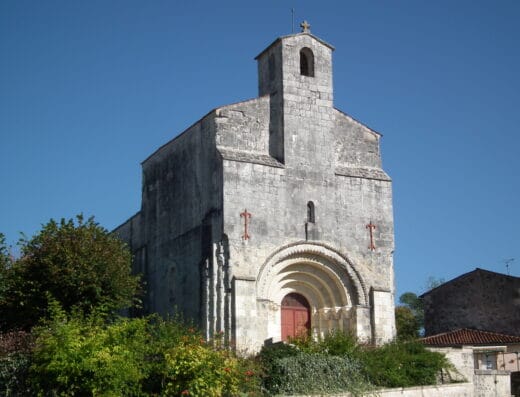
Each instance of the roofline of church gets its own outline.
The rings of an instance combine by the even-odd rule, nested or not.
[[[114,227],[110,233],[116,232],[115,231],[123,226],[141,214],[141,210],[139,210],[123,222],[118,225],[119,226]]]
[[[190,125],[185,129],[177,135],[162,145],[158,148],[141,162],[141,167],[157,153],[181,136],[212,113],[216,112],[221,109],[231,106],[243,103],[254,101],[269,95],[265,95],[240,101],[216,107],[212,109],[208,112],[202,117]],[[383,137],[383,134],[375,130],[356,119],[352,116],[341,110],[335,107],[332,108],[349,118],[354,122],[367,129],[380,137]]]
[[[334,46],[333,46],[325,41],[308,32],[300,32],[302,33],[298,33],[282,36],[281,36],[276,39],[267,47],[254,58],[256,61],[260,57],[267,51],[276,44],[284,39],[297,36],[306,35],[311,37],[329,48],[333,51],[335,50]]]
[[[162,145],[158,148],[151,154],[142,161],[141,162],[141,166],[149,160],[156,154],[186,133],[192,128],[196,125],[201,122],[207,117],[211,115],[212,113],[216,113],[217,111],[226,107],[243,103],[250,102],[267,96],[269,95],[265,95],[259,97],[247,99],[247,100],[238,101],[233,103],[220,106],[213,108],[209,111],[203,116],[194,122],[182,131],[177,135]]]
[[[367,129],[371,132],[379,136],[379,137],[383,137],[383,134],[375,130],[356,119],[352,116],[341,110],[335,107],[334,108],[335,110],[339,112],[345,116],[349,118],[354,122]]]
[[[196,125],[201,122],[212,113],[216,111],[219,108],[214,108],[208,112],[202,117],[197,120],[190,125],[177,135],[162,145],[158,148],[151,154],[145,159],[141,162],[141,166],[142,166],[164,148],[169,145],[174,141],[176,140],[186,133],[192,128]]]

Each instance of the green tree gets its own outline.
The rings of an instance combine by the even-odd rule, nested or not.
[[[5,241],[5,236],[0,232],[0,302],[2,302],[4,298],[7,287],[7,282],[6,278],[7,276],[8,270],[11,266],[12,260],[9,251],[8,247]]]
[[[421,298],[412,292],[404,292],[399,298],[399,303],[403,306],[409,309],[413,315],[416,319],[418,323],[419,328],[424,327],[424,311],[423,302]]]
[[[420,333],[420,324],[418,320],[409,307],[401,306],[395,307],[395,314],[397,334],[397,338],[400,340],[406,340],[418,338]]]
[[[0,271],[2,271],[9,267],[11,260],[8,247],[6,244],[5,238],[4,234],[0,233]]]
[[[21,257],[3,270],[5,292],[0,300],[0,328],[7,330],[15,328],[29,329],[37,323],[40,318],[47,316],[48,300],[50,295],[68,312],[74,308],[88,314],[93,308],[103,306],[105,310],[113,311],[131,306],[139,285],[138,277],[131,275],[131,254],[124,243],[90,218],[86,222],[79,214],[75,221],[62,219],[59,223],[51,219],[32,239],[20,239]]]

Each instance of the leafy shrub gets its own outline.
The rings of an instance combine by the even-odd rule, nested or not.
[[[207,343],[195,329],[174,321],[164,320],[156,316],[137,319],[118,318],[110,321],[106,315],[97,311],[85,316],[80,312],[68,316],[55,300],[50,305],[52,313],[51,320],[34,329],[37,337],[30,369],[31,384],[41,396],[138,396],[153,395],[176,396],[182,395],[201,396],[216,396],[237,395],[240,390],[251,394],[259,383],[254,378],[258,375],[249,369],[247,360],[242,363],[227,349],[218,349]]]
[[[393,342],[375,349],[367,350],[363,356],[365,370],[371,382],[376,385],[382,387],[406,387],[435,384],[437,376],[444,369],[452,369],[451,365],[444,355],[439,353],[428,351],[419,341],[408,341],[406,342]]]
[[[145,360],[149,339],[146,329],[147,325],[146,319],[121,319],[106,325],[104,315],[94,312],[86,318],[79,314],[68,317],[56,302],[52,302],[52,320],[35,330],[37,336],[31,369],[31,380],[34,388],[43,394],[66,396],[76,395],[95,396],[104,396],[139,395],[141,391],[141,382],[147,375],[147,366]]]
[[[335,356],[319,353],[299,352],[295,355],[272,359],[271,366],[265,385],[269,395],[282,393],[295,394],[328,393],[346,391],[350,392],[354,395],[358,395],[369,390],[370,386],[362,374],[360,362],[347,356]]]
[[[114,310],[130,307],[139,288],[139,278],[131,274],[131,254],[124,243],[90,218],[85,222],[80,214],[75,221],[62,219],[59,223],[51,219],[32,239],[21,239],[19,243],[23,257],[0,267],[0,326],[4,331],[16,328],[30,329],[43,317],[48,315],[48,302],[46,294],[53,296],[67,312],[71,312],[74,307],[79,308],[86,313],[99,306]],[[0,235],[0,265],[6,261],[5,246]]]
[[[239,381],[239,395],[245,397],[259,397],[264,395],[262,392],[262,378],[263,370],[260,361],[255,357],[239,358],[238,359]]]
[[[357,359],[361,353],[361,347],[357,340],[357,338],[350,333],[338,331],[333,331],[326,334],[318,343],[320,351],[331,355],[340,356],[346,355]]]
[[[29,385],[28,375],[30,364],[30,353],[16,352],[0,357],[0,395],[5,397],[24,396],[34,395]]]
[[[316,342],[309,337],[291,339],[291,345],[276,344],[263,348],[259,356],[263,369],[263,386],[270,393],[314,393],[344,391],[350,391],[354,394],[367,389],[367,382],[375,386],[384,387],[405,387],[435,384],[441,371],[451,372],[453,367],[443,354],[428,351],[419,341],[399,341],[376,348],[360,345],[352,335],[336,331],[328,334]]]
[[[421,326],[419,321],[410,308],[403,306],[397,306],[395,309],[395,316],[396,324],[397,338],[401,340],[406,340],[417,339],[419,336],[419,331]]]
[[[259,356],[261,363],[265,366],[269,366],[269,363],[276,359],[297,355],[300,349],[296,346],[280,342],[263,346],[260,352]]]
[[[13,396],[26,396],[32,394],[28,383],[28,375],[31,359],[30,353],[33,342],[31,334],[21,331],[14,331],[0,335],[0,395],[8,397]]]
[[[260,362],[263,368],[263,385],[268,394],[287,393],[316,393],[349,391],[355,395],[360,392],[368,390],[369,386],[364,377],[361,364],[357,357],[360,349],[354,337],[348,334],[335,332],[329,334],[319,341],[315,341],[311,338],[305,337],[291,339],[291,344],[279,343],[263,347],[259,355]]]
[[[262,368],[262,378],[263,387],[268,390],[278,390],[282,387],[280,383],[284,381],[280,377],[275,375],[276,369],[278,365],[278,361],[283,358],[292,357],[298,354],[299,350],[296,346],[283,343],[274,343],[276,344],[264,345],[258,355],[258,359]]]
[[[203,345],[181,344],[165,352],[165,384],[163,395],[168,396],[189,395],[205,397],[228,395],[235,395],[238,390],[239,374],[237,360],[225,350],[214,350]]]
[[[29,333],[24,331],[18,330],[0,334],[0,357],[3,357],[9,354],[16,353],[29,353],[33,345],[33,336]]]

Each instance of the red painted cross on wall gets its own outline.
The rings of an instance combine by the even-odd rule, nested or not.
[[[370,223],[366,225],[366,228],[369,229],[370,237],[370,244],[368,248],[372,251],[374,251],[376,247],[375,247],[373,235],[373,229],[374,231],[376,227],[370,220]]]
[[[240,213],[240,217],[242,218],[243,216],[244,220],[244,233],[242,237],[244,240],[248,240],[250,237],[250,235],[248,233],[248,228],[249,220],[251,217],[251,213],[248,212],[246,208],[244,211],[245,212]]]

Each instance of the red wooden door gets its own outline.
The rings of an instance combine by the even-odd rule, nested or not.
[[[281,322],[282,340],[287,341],[289,337],[293,337],[307,335],[310,329],[310,306],[307,300],[301,295],[292,292],[283,298],[281,308]]]

